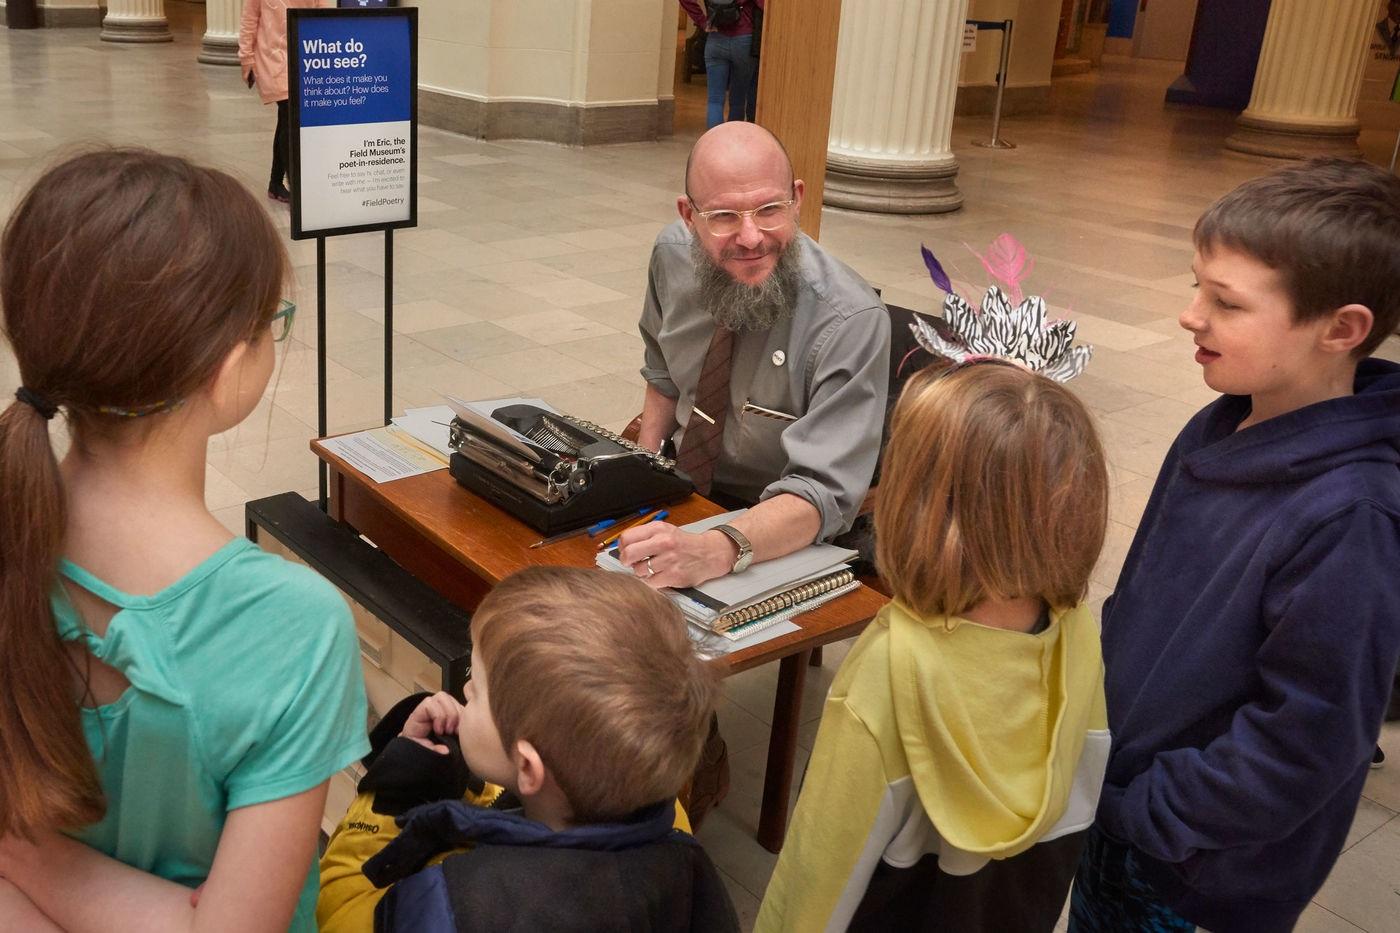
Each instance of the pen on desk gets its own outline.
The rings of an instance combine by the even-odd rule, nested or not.
[[[622,533],[634,527],[638,527],[653,521],[665,519],[669,515],[668,511],[663,509],[630,521],[606,538],[598,545],[597,550],[603,550],[616,541]]]
[[[593,525],[582,527],[548,537],[530,545],[529,549],[534,549],[552,544],[567,539],[586,534],[591,537],[616,524],[616,519],[605,519]]]

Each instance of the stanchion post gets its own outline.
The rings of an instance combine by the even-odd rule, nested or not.
[[[317,436],[323,439],[327,434],[327,379],[326,366],[327,344],[326,299],[326,238],[319,235],[316,240],[317,310],[317,358],[318,404]],[[327,464],[324,459],[318,458],[319,476],[319,504],[322,512],[328,512],[328,481]]]
[[[385,257],[384,262],[385,293],[384,297],[384,425],[390,425],[392,417],[393,353],[393,228],[386,228],[384,232]]]
[[[984,148],[1001,149],[1015,149],[1016,145],[1002,139],[999,133],[1004,92],[1009,70],[1009,61],[1014,21],[1010,19],[1002,20],[1002,41],[997,79],[997,88],[994,107],[992,132],[990,141],[984,142],[977,141],[972,144]]]

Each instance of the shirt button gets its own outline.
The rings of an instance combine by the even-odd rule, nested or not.
[[[778,366],[784,365],[786,357],[783,350],[775,350],[771,358],[773,365]]]

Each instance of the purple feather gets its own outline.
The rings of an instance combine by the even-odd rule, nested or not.
[[[934,284],[946,293],[953,293],[951,282],[941,265],[928,248],[921,244],[921,253],[926,266]]]

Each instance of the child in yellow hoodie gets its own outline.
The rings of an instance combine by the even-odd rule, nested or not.
[[[1065,902],[1086,831],[1093,821],[1109,745],[1098,627],[1083,600],[1105,533],[1108,483],[1103,453],[1088,411],[1064,386],[1015,364],[983,357],[911,377],[894,411],[876,512],[877,566],[894,595],[851,650],[831,689],[792,825],[758,917],[758,931],[872,929],[1051,932]]]

